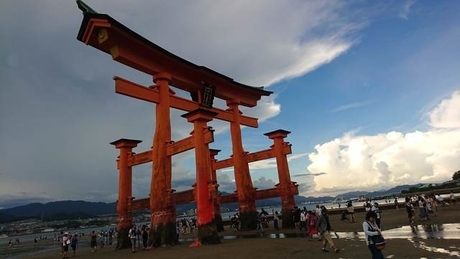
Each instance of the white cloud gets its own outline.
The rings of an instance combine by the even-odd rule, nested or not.
[[[446,128],[444,129],[453,128],[460,128],[460,91],[457,91],[452,94],[451,98],[446,99],[441,101],[441,103],[437,106],[430,112],[427,114],[430,120],[429,125],[434,128]]]
[[[416,2],[416,0],[406,0],[402,10],[400,12],[398,16],[403,19],[406,20],[408,20],[408,17],[410,13],[411,9],[411,8]]]
[[[0,176],[0,196],[7,195],[25,197],[20,192],[27,188],[27,197],[43,197],[42,190],[52,199],[65,199],[112,200],[116,197],[118,182],[115,161],[118,152],[107,143],[123,137],[144,140],[135,151],[139,152],[150,148],[154,129],[154,105],[114,94],[112,76],[119,75],[143,85],[151,85],[151,78],[112,61],[110,56],[75,40],[82,17],[73,0],[57,4],[53,0],[33,1],[0,1],[0,39],[0,76],[2,83],[0,90],[0,117],[2,124],[0,131],[0,162],[2,169]],[[115,0],[108,4],[101,0],[87,0],[88,4],[100,13],[106,13],[146,38],[172,52],[199,65],[203,65],[229,76],[242,83],[254,85],[264,85],[304,74],[330,61],[347,51],[356,41],[355,32],[361,28],[362,18],[350,18],[348,5],[341,1],[322,1],[316,2],[294,1],[161,1],[134,0],[130,2]],[[279,114],[281,109],[275,95],[261,99],[256,109],[242,109],[245,114],[258,117],[260,122]],[[178,115],[184,114],[175,110],[172,114],[173,139],[189,136],[191,125]],[[136,195],[143,196],[148,192],[149,168],[142,168],[134,178]],[[184,173],[184,177],[174,176],[179,188],[186,187],[194,169],[185,170],[186,165],[176,165],[175,170]],[[212,122],[217,134],[226,131],[229,123]],[[16,19],[20,12],[22,20]]]
[[[247,1],[240,0],[229,3],[225,1],[195,1],[191,2],[177,1],[135,1],[129,6],[142,6],[142,9],[126,7],[125,1],[113,1],[110,6],[95,3],[97,11],[109,14],[145,37],[178,55],[198,64],[206,66],[231,77],[240,82],[255,85],[269,85],[277,81],[302,75],[332,60],[346,51],[355,43],[355,32],[360,29],[364,21],[350,18],[350,12],[346,3],[339,1],[325,1],[321,2],[307,1]]]
[[[453,173],[460,168],[460,126],[459,122],[460,100],[460,95],[458,91],[453,93],[451,97],[443,100],[429,113],[430,120],[428,124],[432,126],[429,130],[404,133],[395,131],[372,136],[360,135],[353,133],[346,133],[341,137],[315,146],[315,152],[308,155],[311,163],[308,167],[308,171],[312,173],[325,172],[325,174],[314,177],[314,189],[311,193],[318,195],[327,194],[337,194],[340,190],[349,189],[373,190],[391,187],[396,185],[423,182],[429,183],[446,181],[451,178]]]
[[[368,105],[372,102],[368,101],[363,101],[361,102],[356,102],[343,105],[333,109],[331,112],[334,113],[334,112],[338,112],[347,110],[362,107]]]

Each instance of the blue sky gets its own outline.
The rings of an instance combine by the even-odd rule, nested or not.
[[[382,2],[348,1],[160,1],[134,0],[128,6],[125,1],[86,0],[98,12],[107,14],[156,44],[196,64],[206,66],[245,84],[263,86],[274,94],[261,100],[256,108],[243,109],[244,114],[259,117],[259,128],[243,128],[244,149],[251,152],[269,148],[272,142],[262,134],[278,129],[292,131],[286,140],[292,144],[293,154],[288,157],[292,179],[298,183],[302,195],[333,195],[352,190],[378,190],[402,184],[441,182],[451,179],[453,172],[460,170],[460,37],[458,14],[460,9],[459,1],[388,1]],[[154,129],[154,105],[115,94],[112,76],[117,75],[146,86],[152,84],[151,77],[118,64],[107,55],[75,39],[83,16],[74,1],[11,1],[0,2],[0,166],[0,207],[7,207],[34,201],[42,202],[66,199],[112,202],[117,199],[118,176],[115,165],[117,151],[108,143],[120,138],[143,139],[137,152],[150,148]],[[195,178],[193,151],[173,157],[173,186],[178,190],[189,189]],[[255,188],[270,188],[277,183],[276,165],[272,159],[250,164],[251,175]],[[222,150],[217,159],[224,159],[232,154],[227,123],[212,121],[217,140],[210,147]],[[151,164],[134,168],[134,195],[139,198],[148,196],[151,177]],[[188,136],[192,126],[179,116],[183,113],[175,110],[172,114],[173,138],[177,140]],[[221,190],[231,192],[235,189],[233,171],[230,167],[217,173]],[[224,103],[217,100],[215,106],[226,108]]]

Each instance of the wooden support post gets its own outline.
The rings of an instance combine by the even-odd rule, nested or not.
[[[213,199],[214,213],[214,217],[215,219],[218,232],[224,231],[223,223],[221,214],[220,205],[220,201],[219,196],[218,194],[217,199]],[[211,179],[212,183],[216,188],[217,193],[219,185],[218,184],[216,170],[212,168],[212,172]],[[218,160],[214,157],[220,152],[220,150],[214,149],[210,149],[210,154],[211,164],[213,164]]]
[[[109,144],[113,145],[120,150],[119,160],[117,161],[119,173],[119,191],[117,205],[117,232],[119,233],[117,239],[117,249],[126,248],[130,247],[130,241],[128,237],[128,232],[131,226],[132,222],[132,215],[128,207],[129,202],[132,198],[132,167],[128,165],[128,157],[132,154],[132,149],[136,147],[138,143],[143,142],[139,140],[124,139],[120,139]]]
[[[233,113],[233,120],[230,124],[230,129],[232,141],[233,161],[235,178],[238,200],[238,207],[240,216],[241,228],[243,230],[254,230],[256,227],[257,214],[254,197],[255,191],[252,182],[249,170],[249,166],[245,158],[246,153],[243,148],[240,121],[241,111],[238,109],[240,101],[236,99],[226,100],[230,111]]]
[[[194,247],[204,244],[216,244],[220,243],[220,239],[218,233],[214,216],[214,200],[218,197],[217,189],[212,180],[212,170],[209,147],[204,138],[204,135],[207,129],[207,122],[211,121],[216,114],[215,112],[210,111],[203,109],[198,109],[183,115],[189,122],[193,122],[194,126],[193,134],[195,146],[196,174],[196,192],[197,214],[198,232],[196,241],[189,246]]]
[[[283,130],[277,130],[264,134],[274,141],[274,143],[271,147],[274,151],[277,164],[277,168],[279,180],[279,184],[277,186],[280,190],[281,201],[282,203],[282,228],[294,228],[294,224],[292,216],[292,212],[295,205],[294,195],[299,193],[298,192],[296,183],[291,181],[288,163],[286,155],[284,151],[285,147],[291,145],[287,142],[284,142],[284,140],[290,132]]]
[[[176,244],[178,241],[176,233],[176,214],[175,205],[171,197],[173,191],[171,187],[172,170],[171,157],[167,155],[166,151],[167,145],[171,140],[170,105],[170,92],[169,83],[172,77],[166,73],[158,73],[153,76],[153,79],[159,92],[161,101],[156,106],[155,132],[153,140],[152,159],[153,164],[152,169],[152,175],[150,197],[151,223],[152,228],[150,234],[150,245],[156,246],[165,245]]]

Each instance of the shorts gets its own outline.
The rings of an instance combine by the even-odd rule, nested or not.
[[[66,252],[69,250],[69,244],[68,246],[67,244],[63,246],[63,251]]]

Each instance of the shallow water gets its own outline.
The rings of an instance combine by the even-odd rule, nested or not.
[[[460,239],[460,223],[454,223],[452,224],[428,224],[412,226],[404,226],[393,229],[386,230],[382,232],[386,239],[405,239],[412,243],[417,248],[442,254],[448,256],[451,258],[460,258],[460,253],[457,251],[452,251],[448,249],[458,250],[458,246],[453,245],[449,247],[449,249],[428,246],[424,240],[431,239]],[[284,233],[281,231],[277,233],[257,233],[245,235],[237,232],[233,235],[222,236],[221,239],[226,240],[239,239],[262,238],[280,239],[283,238],[306,238],[307,236],[304,232],[294,233]],[[355,239],[364,240],[365,236],[363,232],[336,232],[339,239]],[[195,237],[190,238],[182,238],[178,240],[181,242],[193,242]],[[386,258],[398,258],[393,255],[387,255]],[[15,258],[14,254],[13,256],[8,256],[5,258]],[[332,234],[332,238],[337,238],[333,232]],[[56,249],[58,248],[51,247],[47,249]],[[31,254],[35,254],[38,252],[32,252]],[[422,257],[419,259],[428,259],[423,257]],[[39,252],[45,252],[43,250]]]
[[[452,224],[428,224],[412,226],[404,226],[383,231],[382,233],[386,239],[405,239],[412,243],[417,248],[449,256],[449,258],[460,258],[460,252],[452,250],[458,250],[458,246],[453,245],[448,248],[450,249],[428,246],[424,240],[431,239],[460,239],[460,223],[454,223]],[[266,234],[262,233],[247,235],[232,235],[222,236],[223,240],[246,238],[270,238],[274,239],[289,238],[305,238],[307,237],[305,233],[284,233],[281,232],[275,233]],[[364,240],[365,237],[364,232],[337,232],[335,236],[332,232],[332,238],[357,239]],[[386,258],[398,258],[391,254],[386,256]],[[425,257],[421,257],[418,259],[429,259]]]
[[[403,226],[398,228],[382,231],[383,236],[387,239],[456,239],[460,239],[460,223],[453,223],[451,224],[428,224],[412,226]],[[230,235],[222,236],[223,239],[255,238],[271,238],[275,239],[280,238],[306,238],[307,236],[304,232],[294,233],[284,233],[280,231],[279,233],[273,233],[267,234],[263,233],[259,233],[247,235],[238,235],[236,231],[234,235]],[[364,239],[365,237],[364,232],[335,232],[339,238],[352,239]],[[337,238],[333,233],[332,238]]]

